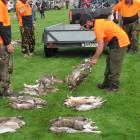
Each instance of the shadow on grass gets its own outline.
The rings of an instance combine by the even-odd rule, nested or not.
[[[95,54],[96,48],[59,48],[58,52],[53,56],[47,58],[56,57],[62,57],[66,58],[66,57],[68,58],[79,57],[83,58],[87,57],[91,57]],[[45,57],[44,50],[45,49],[39,48],[38,47],[36,54],[37,55],[43,57],[41,56]],[[108,54],[108,49],[105,49],[103,53],[106,54]]]
[[[92,56],[95,52],[96,49],[94,48],[65,48],[63,49],[64,48],[60,49],[58,55],[56,56],[61,57],[78,57],[76,56],[81,57],[88,57]]]

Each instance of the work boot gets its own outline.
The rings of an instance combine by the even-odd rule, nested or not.
[[[118,92],[119,90],[119,88],[109,88],[105,90],[107,90],[107,92]]]
[[[29,58],[30,56],[28,54],[24,54],[24,58]]]
[[[29,52],[31,53],[27,54],[30,56],[34,56],[34,53]]]
[[[138,52],[138,48],[130,47],[132,48],[128,48],[127,52],[132,53],[130,54],[134,54]]]
[[[138,52],[138,48],[133,48],[133,53],[137,53]]]
[[[12,96],[13,91],[11,87],[11,85],[9,85],[9,86],[3,89],[3,96],[8,97],[8,96]]]
[[[119,90],[119,86],[117,85],[111,85],[110,87],[106,89],[108,92],[118,92]]]
[[[129,53],[133,53],[133,47],[131,46],[132,47],[128,47],[127,52]]]
[[[0,90],[0,97],[3,97],[4,95]]]
[[[127,49],[127,52],[132,52],[133,51],[133,47],[129,45]]]
[[[107,84],[103,82],[104,83],[99,83],[97,84],[97,88],[101,89],[105,89],[109,88],[109,84]]]

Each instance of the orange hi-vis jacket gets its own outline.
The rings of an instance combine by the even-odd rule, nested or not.
[[[16,12],[18,17],[19,23],[22,28],[23,25],[22,20],[22,16],[28,16],[32,15],[32,10],[29,4],[28,3],[27,8],[26,5],[19,0],[18,0],[16,6]],[[26,7],[26,9],[24,13],[22,14],[20,13],[20,9],[24,8],[25,7]]]
[[[4,23],[3,24],[3,26],[10,26],[11,25],[10,20],[9,13],[8,12],[7,5],[5,4],[0,0],[0,22]],[[0,45],[4,44],[3,43],[3,40],[0,36]]]
[[[21,2],[22,1],[18,0],[16,4],[16,11],[19,23],[20,27],[24,26],[23,25],[22,22],[22,16],[20,12],[19,11],[19,6]]]
[[[105,40],[108,44],[110,40],[114,37],[116,37],[118,40],[120,48],[121,47],[125,47],[129,45],[130,43],[128,36],[122,28],[117,25],[113,22],[109,20],[105,19],[96,19],[94,25],[94,31],[96,35],[97,40],[100,41],[104,39],[105,39]]]
[[[114,7],[114,10],[120,12],[123,17],[131,17],[136,15],[136,13],[137,15],[140,10],[140,1],[138,0],[133,0],[133,4],[131,5],[125,4],[125,0],[120,1],[118,4],[117,3]]]
[[[26,5],[27,4],[25,4],[20,1],[18,1],[17,5],[18,3],[18,11],[19,13],[20,9],[24,8],[25,6],[26,8],[25,12],[22,14],[20,15],[23,16],[28,16],[32,15],[32,10],[30,5],[28,3],[27,8]]]

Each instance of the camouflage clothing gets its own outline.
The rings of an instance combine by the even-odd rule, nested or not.
[[[129,37],[131,43],[129,47],[128,48],[128,49],[132,49],[134,51],[138,51],[138,47],[139,43],[137,42],[139,42],[139,38],[140,26],[138,19],[137,21],[132,23],[123,25],[123,29],[125,30]]]
[[[23,48],[23,36],[24,30],[22,26],[20,26],[20,30],[21,38],[21,48]]]
[[[2,45],[0,47],[0,80],[1,88],[3,89],[3,93],[5,94],[9,94],[11,92],[10,85],[11,75],[13,71],[13,64],[12,55],[8,53],[7,52],[6,47]]]
[[[35,39],[34,30],[34,26],[30,26],[32,27],[27,27],[23,28],[23,33],[21,29],[22,39],[22,53],[29,55],[29,53],[34,53]]]

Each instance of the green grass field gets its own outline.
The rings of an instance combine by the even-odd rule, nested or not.
[[[106,101],[104,105],[99,109],[89,111],[85,112],[78,112],[64,106],[63,102],[69,93],[68,89],[66,85],[59,85],[59,91],[55,94],[49,94],[42,98],[47,100],[48,104],[45,108],[41,109],[25,110],[15,110],[11,109],[8,105],[8,100],[1,98],[0,101],[0,116],[14,116],[18,115],[23,116],[26,123],[26,125],[24,126],[15,133],[8,133],[0,135],[0,140],[140,140],[140,75],[140,51],[134,55],[130,54],[126,54],[120,79],[121,83],[121,88],[118,94],[108,93],[104,91],[100,90],[96,88],[96,83],[100,82],[103,80],[105,64],[105,59],[106,55],[103,54],[89,76],[77,89],[73,94],[73,96],[102,96]],[[23,83],[34,84],[35,80],[46,74],[54,74],[60,78],[60,79],[64,79],[72,70],[78,64],[85,58],[92,56],[93,50],[88,48],[84,49],[75,49],[61,50],[60,55],[50,58],[45,58],[43,51],[43,45],[41,41],[42,34],[44,27],[61,22],[68,23],[68,11],[64,9],[60,10],[52,11],[46,11],[46,19],[41,19],[39,13],[37,14],[36,29],[35,33],[36,35],[36,55],[32,58],[24,58],[20,51],[20,46],[15,47],[14,60],[14,71],[13,75],[12,80],[13,89],[17,92],[23,90]],[[76,115],[88,117],[97,123],[96,124],[102,132],[101,134],[54,134],[49,131],[49,120],[55,118],[59,116],[78,116]],[[16,18],[14,18],[13,13],[11,15],[13,39],[20,39],[19,27]]]

